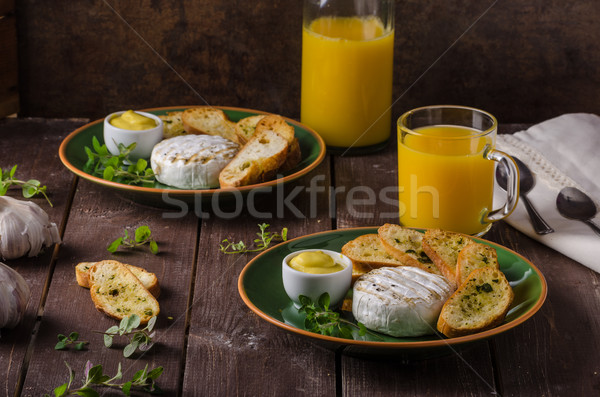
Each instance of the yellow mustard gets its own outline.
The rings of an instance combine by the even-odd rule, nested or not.
[[[302,272],[314,274],[325,274],[337,272],[342,270],[345,268],[340,264],[335,262],[332,257],[320,251],[310,251],[301,253],[290,260],[289,266],[294,269]]]
[[[139,114],[131,110],[128,110],[122,114],[111,119],[110,122],[115,127],[128,130],[144,130],[153,128],[157,125],[156,121],[152,119]]]

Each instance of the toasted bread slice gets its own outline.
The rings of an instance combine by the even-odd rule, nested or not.
[[[284,138],[289,143],[287,144],[291,146],[295,138],[295,131],[293,127],[286,122],[284,118],[278,115],[270,115],[263,118],[257,123],[255,132],[261,130],[271,130],[275,132]]]
[[[76,279],[79,286],[86,288],[89,288],[89,269],[98,262],[81,262],[76,265],[75,269]]]
[[[365,273],[373,269],[388,266],[400,266],[404,264],[398,260],[386,251],[377,234],[365,234],[354,239],[345,244],[342,248],[342,253],[352,260],[353,264],[353,278],[355,273]]]
[[[157,316],[160,312],[159,303],[134,274],[124,265],[116,261],[104,261],[94,264],[89,270],[90,294],[96,308],[100,311],[113,318],[120,320],[133,314],[137,314],[143,324],[147,323],[153,316]]]
[[[431,229],[426,231],[423,237],[423,250],[447,279],[457,288],[456,279],[456,266],[459,252],[468,244],[473,241],[466,236],[461,234],[437,229]]]
[[[361,276],[365,274],[378,267],[373,267],[367,264],[362,263],[353,261],[352,276],[352,284]]]
[[[445,303],[442,308],[437,325],[438,330],[448,337],[456,337],[480,332],[495,327],[503,321],[513,300],[514,294],[510,285],[503,273],[494,267],[485,267],[474,270],[465,281]]]
[[[177,136],[186,134],[187,133],[184,127],[181,116],[183,112],[181,111],[176,111],[172,112],[169,112],[165,115],[158,116],[163,120],[163,138],[166,139]]]
[[[423,249],[423,233],[417,231],[409,228],[394,224],[385,224],[378,229],[378,236],[387,252],[405,265],[417,267],[430,273],[442,275],[441,271],[437,267],[433,262],[426,254]]]
[[[280,116],[271,115],[265,117],[258,123],[254,134],[233,159],[221,172],[219,176],[220,187],[223,188],[243,186],[263,182],[274,178],[278,170],[285,162],[290,149],[290,145],[294,140],[294,129],[285,122]]]
[[[483,243],[472,242],[462,249],[459,254],[457,259],[456,274],[456,282],[458,286],[462,285],[466,280],[472,271],[478,268],[489,266],[498,269],[499,265],[497,259],[497,251],[492,247]]]
[[[160,294],[160,287],[158,281],[158,279],[155,274],[147,271],[143,268],[127,264],[124,264],[140,281],[149,292],[157,299]],[[78,285],[79,285],[85,288],[89,288],[89,269],[98,262],[82,262],[77,264],[75,268],[76,277]],[[118,261],[107,260],[106,260],[100,262],[116,262]]]
[[[301,151],[300,147],[299,142],[295,137],[289,148],[288,154],[285,161],[281,166],[278,171],[278,173],[284,173],[289,171],[293,169],[297,166],[301,159]]]
[[[243,118],[238,121],[235,125],[235,130],[239,140],[244,144],[249,140],[254,133],[257,125],[266,115],[261,114]]]
[[[241,144],[235,130],[235,125],[221,109],[206,106],[187,109],[181,115],[183,126],[188,133],[197,134],[217,135],[240,144]]]

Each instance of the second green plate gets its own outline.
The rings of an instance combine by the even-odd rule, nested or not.
[[[238,289],[243,300],[250,309],[266,321],[286,330],[312,339],[335,348],[344,347],[350,352],[373,354],[397,354],[401,351],[412,350],[434,350],[438,348],[452,349],[460,345],[484,339],[504,332],[521,324],[532,316],[540,309],[547,295],[546,281],[540,271],[529,261],[514,251],[486,240],[475,238],[476,241],[484,243],[496,248],[500,268],[507,278],[514,291],[514,300],[503,324],[490,330],[471,335],[454,338],[447,338],[439,334],[416,337],[393,337],[381,334],[376,337],[366,335],[353,340],[321,335],[307,331],[304,327],[303,318],[293,306],[283,287],[281,273],[282,259],[289,253],[304,249],[326,249],[340,252],[345,243],[361,235],[369,233],[377,233],[377,228],[353,228],[334,230],[300,237],[280,244],[260,254],[247,264],[239,276]]]

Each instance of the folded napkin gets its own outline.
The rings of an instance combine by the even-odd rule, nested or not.
[[[594,201],[600,212],[600,193],[600,117],[593,114],[578,113],[562,115],[511,135],[498,135],[496,148],[518,158],[530,167],[535,176],[536,184],[527,196],[543,218],[556,232],[540,236],[535,233],[523,203],[519,201],[516,210],[505,220],[512,226],[529,236],[600,273],[600,237],[584,222],[563,218],[556,209],[556,199],[560,190],[567,186],[576,187],[589,195]],[[598,214],[592,221],[600,226],[600,218]],[[503,191],[497,191],[496,197],[505,197]]]

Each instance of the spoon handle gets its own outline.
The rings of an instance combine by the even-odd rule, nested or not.
[[[584,222],[589,226],[591,227],[594,232],[600,236],[600,227],[594,223],[590,220],[588,220],[590,219],[582,221]]]
[[[523,200],[527,211],[531,220],[533,228],[537,234],[546,234],[554,232],[554,229],[547,224],[542,218],[537,211],[533,206],[525,195],[520,195]]]

